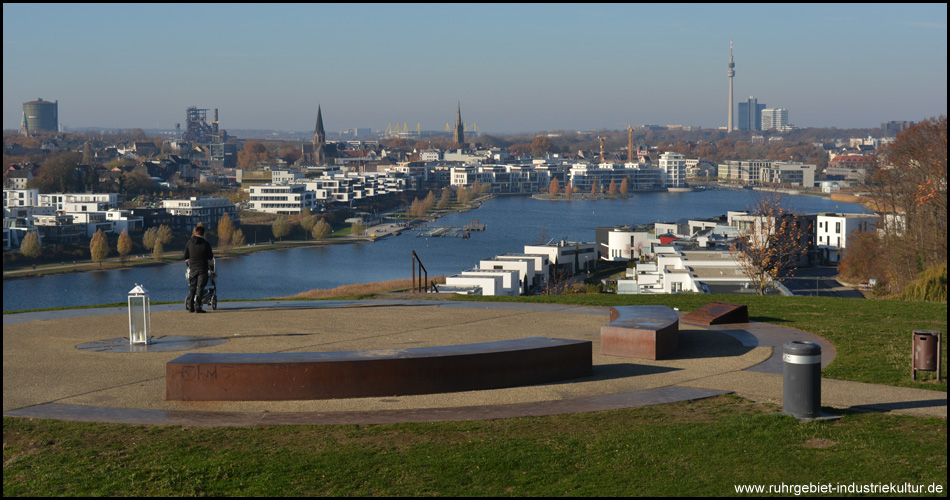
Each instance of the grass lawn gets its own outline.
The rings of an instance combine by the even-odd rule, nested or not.
[[[886,485],[941,486],[946,497],[947,475],[947,420],[872,413],[847,413],[839,420],[802,424],[789,417],[775,415],[782,407],[728,395],[697,401],[604,412],[472,422],[354,426],[280,426],[232,428],[98,424],[4,418],[4,496],[49,495],[118,496],[245,495],[502,496],[737,495],[736,485]],[[946,331],[947,304],[803,297],[749,297],[694,295],[654,296],[582,295],[526,298],[516,300],[595,305],[668,305],[688,312],[714,300],[747,304],[753,320],[780,324],[820,335],[836,346],[838,357],[824,372],[825,377],[946,391],[945,379],[910,382],[911,331],[917,329]]]
[[[790,417],[774,415],[782,408],[728,395],[699,401],[583,414],[473,422],[363,426],[284,426],[233,428],[109,425],[4,418],[4,496],[46,495],[119,496],[239,495],[270,496],[359,495],[388,496],[575,496],[736,495],[736,485],[869,484],[947,485],[946,420],[872,414],[846,414],[841,420],[800,424]]]

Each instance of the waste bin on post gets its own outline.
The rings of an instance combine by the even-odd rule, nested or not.
[[[792,341],[784,344],[783,349],[783,413],[788,414],[796,418],[818,418],[820,414],[821,388],[821,347],[817,343],[801,341]]]
[[[941,340],[942,334],[938,331],[913,331],[912,356],[912,380],[916,380],[916,370],[935,371],[937,376],[938,382],[941,378],[940,367]]]

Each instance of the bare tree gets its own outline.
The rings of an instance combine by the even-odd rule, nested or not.
[[[758,200],[749,212],[749,218],[740,230],[740,235],[730,249],[740,268],[748,277],[755,292],[759,295],[763,295],[781,278],[792,276],[808,250],[808,237],[811,233],[805,219],[790,212],[781,205],[781,197],[776,193],[769,193]]]

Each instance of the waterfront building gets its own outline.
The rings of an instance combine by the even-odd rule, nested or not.
[[[753,185],[771,184],[797,186],[809,188],[814,186],[816,166],[811,164],[804,164],[797,162],[786,162],[771,160],[733,160],[725,163],[720,163],[718,169],[719,181],[726,183],[732,182]]]
[[[162,200],[162,207],[171,214],[171,228],[176,231],[183,231],[190,232],[199,222],[208,228],[216,228],[221,217],[227,214],[234,224],[239,224],[239,214],[237,206],[227,199],[221,198],[189,197],[189,199],[171,200]]]
[[[684,155],[671,152],[665,152],[659,156],[659,168],[663,175],[664,186],[668,188],[682,188],[686,186],[686,163]]]
[[[268,185],[253,186],[249,188],[249,209],[254,211],[277,214],[292,215],[299,214],[304,208],[312,210],[316,207],[316,196],[314,192],[307,190],[305,184],[286,184],[282,185],[270,184]]]

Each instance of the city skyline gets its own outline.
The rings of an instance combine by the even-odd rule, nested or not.
[[[753,95],[771,107],[788,109],[788,122],[799,127],[871,128],[890,120],[918,121],[947,112],[946,5],[753,5],[481,4],[231,5],[90,5],[4,4],[3,129],[19,130],[23,103],[39,98],[59,102],[59,122],[69,130],[84,127],[170,129],[182,122],[188,106],[219,109],[222,129],[312,130],[318,107],[322,107],[328,131],[367,127],[378,130],[397,123],[438,131],[455,122],[458,104],[464,113],[467,135],[474,123],[482,133],[512,133],[551,130],[624,129],[627,125],[666,124],[726,128],[729,43],[734,42],[736,102]]]

